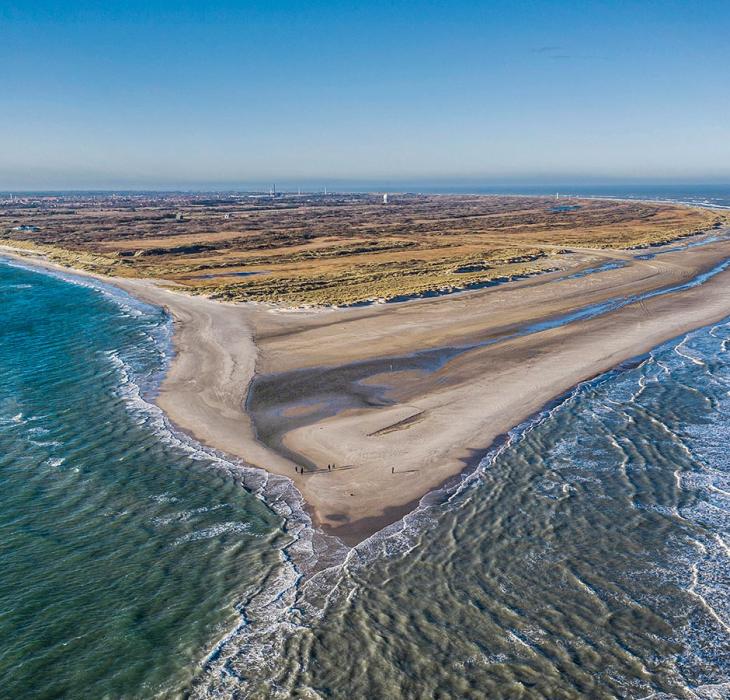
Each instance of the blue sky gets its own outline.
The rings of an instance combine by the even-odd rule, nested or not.
[[[0,188],[246,187],[271,182],[399,181],[564,182],[627,180],[730,181],[730,3],[713,1],[559,2],[314,2],[187,2],[17,2],[0,0]]]

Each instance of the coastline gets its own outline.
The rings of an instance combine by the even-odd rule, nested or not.
[[[642,251],[585,251],[590,255],[629,260],[627,266],[566,280],[577,268],[477,291],[370,308],[305,311],[291,315],[259,305],[224,303],[177,293],[148,280],[109,278],[63,267],[7,249],[7,254],[27,264],[101,280],[154,305],[164,307],[173,318],[175,356],[155,401],[175,425],[201,443],[293,481],[311,512],[314,525],[352,545],[402,518],[428,493],[472,469],[499,439],[577,385],[680,334],[730,316],[730,272],[721,272],[698,287],[659,295],[584,319],[510,338],[503,314],[511,315],[514,327],[579,309],[588,303],[660,289],[702,273],[730,255],[730,243],[723,241],[663,255],[660,263],[634,260]],[[347,368],[365,360],[375,362],[366,381],[380,381],[381,405],[349,405],[329,415],[282,416],[282,444],[309,465],[357,463],[354,469],[295,471],[296,461],[277,452],[275,442],[260,439],[260,416],[245,407],[250,386],[261,377],[275,377],[273,386],[286,394],[285,371],[311,372],[323,367]],[[409,368],[388,372],[384,367],[413,352],[457,347],[466,340],[476,341],[470,349],[456,353],[434,371]],[[489,301],[490,313],[474,321],[474,310]],[[347,396],[361,380],[342,381],[339,386]],[[413,330],[406,340],[393,331],[404,323]],[[444,323],[458,314],[469,323]],[[513,303],[515,294],[524,297],[523,308]],[[296,403],[297,397],[284,396],[286,406]],[[306,377],[310,388],[317,378]]]

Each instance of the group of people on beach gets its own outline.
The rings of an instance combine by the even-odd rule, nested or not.
[[[304,474],[304,466],[300,467],[297,465],[295,465],[295,472],[298,473]],[[334,464],[328,464],[327,467],[328,471],[332,471],[332,470],[336,469],[336,464],[332,463]]]
[[[304,467],[302,466],[301,468],[296,465],[295,466],[295,472],[299,473],[304,474]],[[329,472],[336,469],[336,464],[332,463],[334,464],[327,464],[327,468]],[[393,466],[391,469],[391,473],[394,474],[395,470]]]

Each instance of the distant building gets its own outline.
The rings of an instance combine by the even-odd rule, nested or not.
[[[178,212],[175,217],[176,220],[178,221],[182,221],[184,220],[184,216],[182,212]]]
[[[383,204],[386,205],[388,204],[388,194],[386,193],[384,194],[383,195]]]
[[[36,232],[40,230],[39,227],[31,225],[21,225],[13,228],[12,230],[17,231],[32,232]]]

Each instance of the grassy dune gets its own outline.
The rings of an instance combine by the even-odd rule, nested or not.
[[[56,261],[100,273],[129,277],[159,278],[184,287],[190,292],[230,300],[272,301],[290,305],[344,304],[474,286],[505,277],[527,275],[561,266],[562,247],[630,248],[659,244],[709,229],[724,218],[715,212],[695,208],[638,202],[517,197],[393,195],[387,206],[376,196],[362,195],[294,197],[234,197],[210,199],[179,195],[146,200],[92,199],[46,205],[5,207],[0,213],[0,234],[9,242],[43,252]],[[38,230],[16,230],[19,225],[35,226]]]

